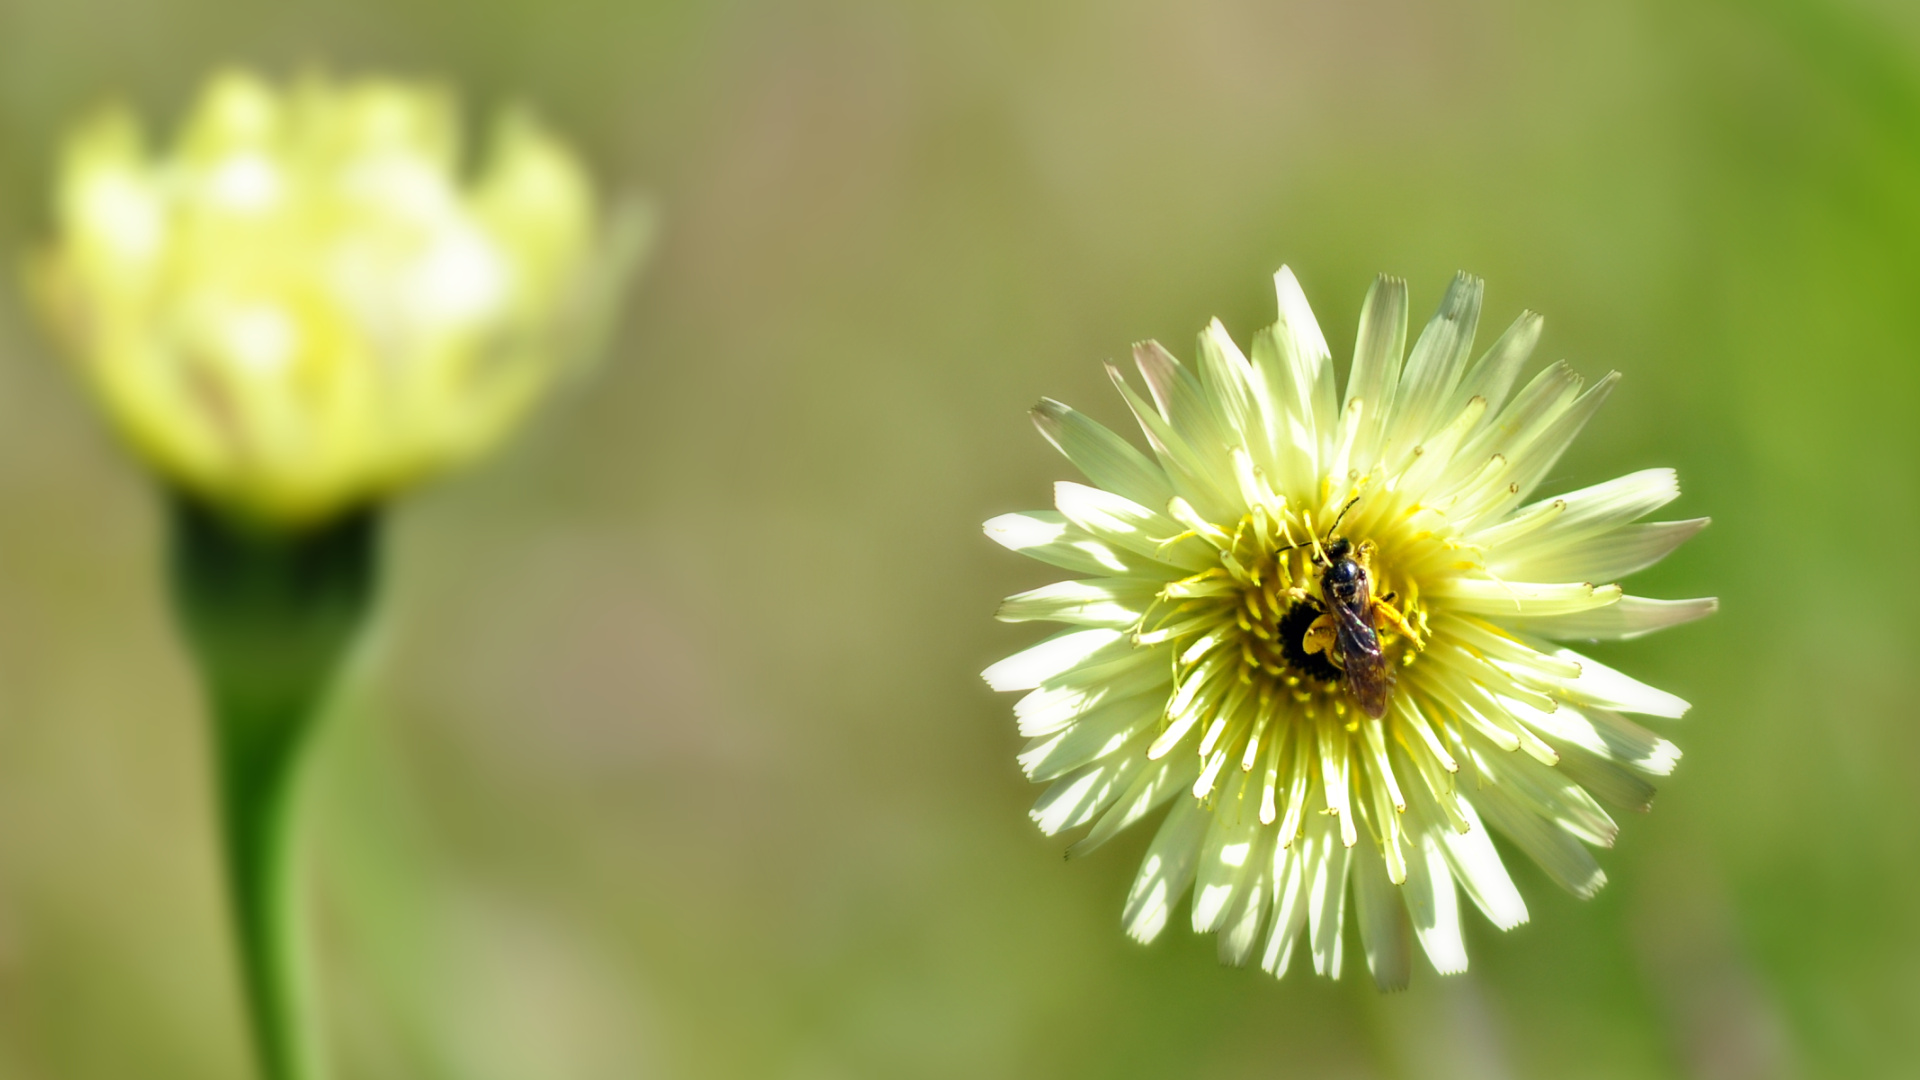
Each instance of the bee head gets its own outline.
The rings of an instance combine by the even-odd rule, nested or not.
[[[1352,544],[1345,537],[1338,537],[1331,540],[1325,547],[1326,556],[1329,561],[1336,562],[1346,559],[1352,553]]]

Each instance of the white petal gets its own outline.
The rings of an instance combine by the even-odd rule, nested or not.
[[[1588,706],[1578,707],[1563,702],[1552,712],[1516,708],[1516,714],[1527,723],[1558,740],[1578,747],[1596,756],[1631,767],[1649,775],[1660,776],[1670,775],[1682,753],[1672,742],[1610,710]]]
[[[1437,582],[1428,594],[1432,598],[1446,601],[1446,606],[1453,611],[1511,619],[1526,616],[1560,615],[1604,607],[1618,602],[1622,594],[1617,584],[1597,585],[1586,582],[1564,583],[1511,582],[1481,578],[1455,577]]]
[[[1208,478],[1231,477],[1229,449],[1237,441],[1236,434],[1220,403],[1206,393],[1198,378],[1155,341],[1136,344],[1132,353],[1137,367],[1147,384],[1161,415],[1185,443]]]
[[[1668,467],[1644,470],[1530,505],[1470,535],[1469,540],[1493,551],[1505,543],[1519,521],[1553,503],[1559,503],[1561,512],[1546,526],[1564,539],[1594,535],[1639,519],[1677,498],[1680,492],[1676,472]]]
[[[1650,809],[1656,790],[1652,784],[1622,765],[1578,747],[1548,738],[1562,756],[1558,767],[1571,780],[1601,802],[1622,809],[1644,812]]]
[[[1563,405],[1560,398],[1538,417],[1539,422],[1513,436],[1501,451],[1511,467],[1498,477],[1498,485],[1481,489],[1477,496],[1463,495],[1451,513],[1468,531],[1472,531],[1471,521],[1507,515],[1509,509],[1527,498],[1557,462],[1564,451],[1606,399],[1620,378],[1617,372],[1606,375],[1586,393]],[[1573,388],[1582,384],[1578,376],[1571,376]],[[1464,449],[1461,454],[1471,460],[1472,456]]]
[[[1706,526],[1711,519],[1697,519],[1622,526],[1598,535],[1571,541],[1562,540],[1554,530],[1545,530],[1487,558],[1488,571],[1499,577],[1538,581],[1567,580],[1613,581],[1653,565]]]
[[[1262,969],[1277,977],[1285,973],[1295,944],[1306,921],[1309,905],[1305,870],[1307,866],[1300,843],[1288,847],[1274,846],[1272,876],[1274,892],[1272,924],[1261,962]]]
[[[1044,833],[1050,836],[1085,823],[1113,802],[1146,764],[1142,755],[1122,754],[1080,768],[1055,780],[1036,802],[1028,813]]]
[[[1080,625],[1128,629],[1137,624],[1163,586],[1160,581],[1131,577],[1062,581],[1008,597],[996,611],[996,618],[1006,622],[1049,621]]]
[[[1359,402],[1359,428],[1353,440],[1352,465],[1365,472],[1376,461],[1399,380],[1406,339],[1408,307],[1406,283],[1402,279],[1381,275],[1369,289],[1362,310],[1345,402],[1349,414]]]
[[[1071,571],[1107,575],[1136,575],[1171,580],[1182,575],[1182,571],[1170,564],[1144,558],[1106,544],[1066,520],[1064,516],[1054,511],[1031,511],[1001,515],[986,522],[982,528],[989,538],[1013,551]]]
[[[1403,459],[1439,424],[1451,418],[1440,413],[1450,402],[1464,370],[1478,322],[1484,286],[1482,280],[1462,272],[1453,279],[1438,308],[1410,352],[1397,394],[1390,430],[1388,460]]]
[[[1528,921],[1527,909],[1490,840],[1488,831],[1470,799],[1462,797],[1455,801],[1470,827],[1463,833],[1444,831],[1439,834],[1447,861],[1460,885],[1491,922],[1500,929],[1507,930]]]
[[[1282,327],[1295,363],[1311,384],[1320,369],[1330,364],[1331,353],[1303,290],[1291,269],[1284,265],[1274,276],[1279,319],[1276,325]]]
[[[1411,976],[1412,928],[1400,889],[1390,882],[1384,862],[1376,850],[1360,850],[1353,858],[1354,897],[1359,931],[1369,969],[1379,989],[1386,991],[1405,989]]]
[[[1171,687],[1169,654],[1161,649],[1139,649],[1124,657],[1107,663],[1078,668],[1046,682],[1015,703],[1014,710],[1020,733],[1028,737],[1050,734],[1102,704],[1152,692],[1164,700]]]
[[[1537,344],[1543,327],[1543,317],[1529,310],[1522,313],[1464,377],[1456,393],[1452,411],[1458,411],[1472,396],[1486,400],[1489,419],[1497,415],[1521,369]]]
[[[1629,596],[1623,596],[1618,603],[1602,608],[1535,618],[1515,618],[1510,610],[1501,620],[1515,629],[1557,640],[1628,640],[1708,616],[1717,611],[1718,601],[1714,597],[1671,601]]]
[[[1256,391],[1251,364],[1217,318],[1199,336],[1198,345],[1200,382],[1208,397],[1216,405],[1217,415],[1234,444],[1245,444],[1253,435],[1263,435],[1262,415],[1253,395]]]
[[[1512,497],[1515,503],[1525,499],[1545,479],[1564,452],[1607,399],[1620,379],[1619,372],[1609,372],[1533,438],[1516,447],[1513,457],[1516,467],[1513,482],[1519,489]]]
[[[1144,943],[1153,941],[1164,927],[1172,909],[1192,883],[1201,843],[1211,816],[1197,800],[1183,799],[1175,803],[1149,847],[1124,908],[1123,923],[1129,935]]]
[[[1402,887],[1409,917],[1415,933],[1435,970],[1441,974],[1454,974],[1467,971],[1468,961],[1461,933],[1458,895],[1442,847],[1443,841],[1433,831],[1423,831],[1418,838],[1418,849],[1408,863],[1408,878]]]
[[[1690,706],[1684,699],[1639,682],[1626,675],[1570,650],[1557,648],[1552,654],[1580,663],[1582,670],[1579,678],[1562,682],[1558,695],[1577,703],[1626,712],[1670,718],[1682,717]]]
[[[1477,755],[1475,762],[1480,768],[1483,791],[1490,781],[1501,789],[1514,806],[1558,826],[1586,843],[1601,847],[1611,847],[1618,834],[1618,826],[1599,804],[1558,765],[1548,766],[1525,754],[1503,754],[1496,759]]]
[[[1537,815],[1515,798],[1511,790],[1498,781],[1495,773],[1474,792],[1475,804],[1488,822],[1537,863],[1547,875],[1569,891],[1583,898],[1590,898],[1605,884],[1606,876],[1586,846],[1558,824]]]
[[[1230,491],[1231,472],[1218,472],[1213,460],[1222,455],[1206,455],[1196,448],[1129,385],[1117,367],[1109,364],[1107,368],[1111,380],[1140,425],[1177,495],[1187,500],[1211,520],[1235,520],[1239,514]]]
[[[1323,451],[1331,444],[1316,419],[1317,383],[1300,383],[1306,377],[1290,351],[1284,326],[1275,325],[1256,334],[1253,343],[1253,363],[1261,388],[1260,399],[1266,409],[1267,445],[1250,447],[1256,464],[1272,478],[1276,489],[1291,498],[1316,491]]]
[[[1164,506],[1174,493],[1162,470],[1117,434],[1058,401],[1044,399],[1032,411],[1034,422],[1043,435],[1095,485],[1121,495],[1141,505],[1152,507]]]
[[[1215,807],[1198,866],[1192,910],[1193,929],[1197,932],[1210,932],[1219,928],[1236,900],[1260,875],[1267,852],[1259,850],[1259,838],[1271,832],[1260,824],[1256,803],[1243,800],[1248,787],[1248,774],[1233,769],[1229,783],[1214,802]]]
[[[1218,953],[1221,963],[1233,966],[1243,966],[1250,958],[1266,920],[1266,914],[1272,898],[1270,879],[1270,860],[1265,857],[1272,846],[1272,835],[1264,833],[1259,848],[1261,865],[1246,886],[1238,892],[1232,907],[1226,914],[1218,931]]]
[[[1342,843],[1337,816],[1326,814],[1310,814],[1305,829],[1304,846],[1309,908],[1309,936],[1316,973],[1338,979],[1342,964],[1342,929],[1346,900],[1350,850]]]
[[[1401,470],[1396,490],[1415,500],[1424,500],[1430,493],[1446,491],[1441,475],[1452,467],[1455,448],[1480,422],[1485,411],[1485,401],[1476,398],[1470,400],[1452,414],[1442,418],[1447,421],[1435,429],[1415,448],[1415,459]]]
[[[1283,487],[1304,495],[1329,450],[1338,415],[1330,350],[1293,271],[1283,266],[1275,278],[1279,317],[1274,325],[1254,338],[1254,364],[1266,393],[1272,395],[1279,408],[1274,429],[1280,447],[1291,450],[1291,454],[1275,454],[1272,466]],[[1306,473],[1295,472],[1304,465]]]
[[[1218,565],[1218,557],[1201,541],[1192,537],[1172,542],[1185,531],[1180,524],[1156,510],[1143,507],[1117,494],[1069,481],[1062,481],[1055,484],[1055,506],[1068,520],[1107,545],[1190,572],[1197,572]]]
[[[1582,380],[1565,362],[1555,362],[1540,372],[1457,453],[1466,475],[1478,469],[1481,462],[1494,454],[1501,454],[1511,460],[1518,449],[1524,446],[1576,400]]]
[[[1124,632],[1109,628],[1089,628],[1063,631],[1000,661],[982,672],[982,678],[996,691],[1030,690],[1084,663],[1102,663],[1118,659],[1130,653],[1134,647]]]
[[[1084,838],[1069,848],[1068,855],[1077,857],[1090,853],[1111,837],[1191,787],[1201,764],[1196,755],[1182,754],[1151,763],[1137,774],[1127,788],[1093,826]]]
[[[1033,739],[1017,759],[1030,779],[1039,782],[1049,781],[1067,772],[1120,751],[1131,742],[1140,741],[1139,751],[1144,755],[1145,740],[1136,738],[1160,721],[1164,711],[1164,700],[1152,695],[1144,695],[1108,703],[1080,718],[1059,733]]]

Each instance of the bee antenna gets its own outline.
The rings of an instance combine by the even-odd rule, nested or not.
[[[1348,500],[1338,513],[1327,531],[1327,535],[1331,538],[1348,512],[1361,498],[1357,494]]]

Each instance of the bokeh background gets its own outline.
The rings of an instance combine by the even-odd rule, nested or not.
[[[309,847],[337,1073],[344,1080],[592,1080],[634,1077],[1896,1077],[1920,1061],[1920,728],[1914,708],[1920,275],[1920,7],[1895,0],[1516,0],[893,2],[885,1],[0,0],[0,250],[14,263],[42,231],[49,159],[64,124],[111,95],[170,121],[216,63],[443,76],[484,107],[525,96],[577,139],[608,183],[652,193],[664,227],[603,370],[491,464],[407,501],[391,529],[391,592],[312,767]],[[1147,830],[1072,864],[1031,826],[1008,708],[974,673],[1035,634],[989,619],[998,598],[1049,576],[980,538],[984,517],[1043,504],[1066,468],[1029,428],[1024,409],[1043,393],[1121,421],[1099,363],[1152,336],[1183,354],[1213,314],[1242,339],[1273,318],[1270,273],[1294,266],[1342,358],[1373,273],[1407,275],[1421,320],[1456,267],[1488,278],[1488,328],[1531,306],[1547,314],[1543,356],[1628,377],[1559,473],[1568,489],[1640,466],[1678,465],[1689,492],[1673,510],[1717,522],[1635,591],[1725,598],[1720,617],[1603,653],[1696,705],[1670,732],[1687,755],[1650,815],[1627,821],[1600,898],[1581,904],[1514,859],[1534,922],[1505,936],[1473,917],[1471,974],[1381,997],[1353,964],[1342,983],[1219,968],[1212,941],[1175,926],[1151,948],[1124,939],[1117,916]],[[159,504],[6,290],[0,302],[0,1078],[229,1080],[246,1074],[213,857],[198,697],[162,606]]]

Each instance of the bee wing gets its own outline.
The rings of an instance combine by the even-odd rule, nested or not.
[[[1345,604],[1332,605],[1337,643],[1350,670],[1355,662],[1370,657],[1376,662],[1383,658],[1378,635],[1371,623],[1370,601],[1365,607],[1358,609]]]
[[[1333,604],[1336,640],[1344,665],[1345,681],[1350,694],[1369,716],[1378,719],[1385,715],[1394,679],[1381,649],[1379,638],[1371,619],[1371,599],[1364,587],[1360,592],[1361,605]]]

